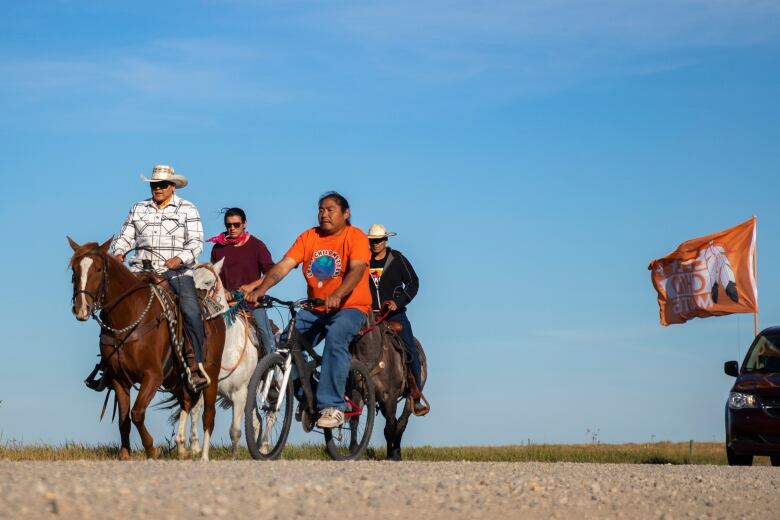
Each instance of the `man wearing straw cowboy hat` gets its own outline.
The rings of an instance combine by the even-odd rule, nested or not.
[[[194,351],[196,366],[191,366],[193,383],[196,387],[208,384],[209,379],[203,366],[204,326],[193,278],[193,268],[203,247],[203,229],[198,211],[192,203],[175,195],[176,188],[184,188],[188,183],[187,178],[176,173],[172,166],[159,164],[154,167],[150,178],[141,175],[141,180],[150,184],[151,198],[140,201],[132,206],[125,221],[111,246],[113,254],[123,261],[126,254],[134,248],[136,252],[130,263],[131,269],[138,271],[144,260],[150,261],[153,269],[168,280],[171,288],[177,294],[186,330]]]
[[[372,224],[367,233],[371,251],[369,284],[372,296],[372,307],[375,312],[388,312],[387,319],[402,324],[402,329],[400,333],[409,359],[409,364],[416,388],[412,389],[415,415],[423,415],[428,412],[428,408],[421,398],[422,385],[420,361],[413,334],[411,325],[406,315],[406,307],[416,295],[419,287],[419,279],[409,261],[399,251],[387,247],[388,238],[397,234],[393,232],[388,232],[383,224]]]

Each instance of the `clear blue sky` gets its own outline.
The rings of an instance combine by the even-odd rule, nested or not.
[[[277,260],[302,229],[315,224],[317,196],[331,188],[343,192],[352,203],[354,223],[364,229],[378,221],[399,234],[390,244],[408,255],[421,277],[421,291],[408,312],[430,359],[429,395],[434,412],[409,424],[408,444],[502,444],[524,442],[585,442],[588,428],[608,442],[723,438],[723,406],[732,380],[722,373],[722,362],[741,357],[752,338],[752,315],[732,316],[661,328],[647,264],[684,240],[729,227],[757,214],[761,325],[780,324],[778,257],[780,165],[780,4],[768,1],[540,1],[181,2],[16,1],[0,5],[0,165],[3,181],[0,209],[3,285],[0,435],[25,442],[118,442],[116,424],[96,422],[102,398],[80,383],[96,359],[98,326],[76,322],[71,314],[68,233],[79,242],[106,239],[117,231],[130,205],[149,193],[137,177],[157,163],[170,163],[192,183],[178,194],[198,204],[209,236],[221,230],[220,207],[239,205],[248,211],[251,231],[263,238]],[[275,290],[281,296],[302,296],[305,284],[295,272]],[[171,433],[162,412],[151,412],[152,430],[159,443]],[[216,440],[228,441],[227,415],[218,416]]]

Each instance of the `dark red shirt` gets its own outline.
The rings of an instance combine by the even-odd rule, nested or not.
[[[225,259],[220,273],[220,277],[226,289],[230,291],[235,290],[243,285],[253,282],[269,271],[274,264],[270,253],[265,243],[251,235],[246,243],[241,246],[214,244],[211,253],[211,262],[215,263],[221,259]]]

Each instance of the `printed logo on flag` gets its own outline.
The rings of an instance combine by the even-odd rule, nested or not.
[[[653,284],[658,294],[661,324],[666,325],[684,322],[695,317],[704,317],[757,311],[757,294],[754,267],[755,243],[755,218],[722,232],[687,241],[667,256],[653,261],[649,267]]]

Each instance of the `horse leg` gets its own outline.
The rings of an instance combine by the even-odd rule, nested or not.
[[[130,414],[134,425],[138,431],[148,459],[156,459],[159,454],[159,448],[154,447],[153,443],[154,441],[144,424],[145,414],[146,410],[162,381],[161,375],[149,373],[146,373],[141,384],[138,394]]]
[[[401,451],[401,440],[407,426],[409,418],[412,413],[413,400],[407,399],[403,412],[396,422],[395,435],[393,442],[393,452],[398,457],[393,460],[402,460]]]
[[[190,447],[192,455],[195,458],[201,454],[201,449],[199,437],[199,421],[203,406],[203,399],[201,394],[197,402],[190,411],[191,426],[190,439]]]
[[[130,434],[131,422],[129,414],[130,404],[130,395],[129,388],[121,385],[116,380],[112,380],[112,384],[117,401],[119,416],[119,427],[121,442],[121,446],[118,455],[118,460],[129,460],[131,451],[130,440]]]
[[[387,451],[386,458],[389,460],[400,460],[394,457],[393,448],[393,442],[395,437],[396,423],[396,415],[397,403],[394,398],[389,398],[381,402],[380,407],[382,413],[385,418],[384,434],[387,445]]]
[[[179,415],[178,429],[176,438],[178,459],[182,460],[186,459],[188,455],[188,451],[186,445],[186,439],[185,434],[186,426],[189,415],[182,406]]]
[[[210,439],[214,428],[215,412],[215,405],[217,394],[217,382],[216,377],[212,377],[212,382],[203,392],[204,411],[203,412],[203,425],[204,435],[203,450],[201,460],[205,461],[209,461],[209,455]]]
[[[241,387],[238,391],[234,392],[231,397],[233,414],[231,428],[230,427],[231,451],[232,459],[237,460],[238,445],[240,441],[242,432],[241,428],[241,424],[243,421],[244,409],[247,397],[247,391],[246,387]]]

